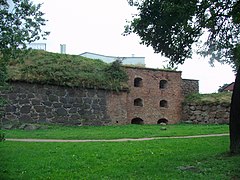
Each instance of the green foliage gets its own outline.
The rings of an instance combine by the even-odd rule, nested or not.
[[[163,66],[163,68],[164,70],[177,71],[178,67],[177,66],[173,66],[169,64],[165,65],[167,66]]]
[[[0,107],[4,106],[6,104],[6,100],[4,98],[0,97]]]
[[[133,17],[133,20],[129,21],[125,28],[125,34],[134,33],[138,34],[141,39],[141,43],[148,46],[152,46],[156,53],[160,53],[170,59],[170,63],[173,64],[183,63],[186,58],[191,58],[192,54],[192,48],[194,43],[201,43],[200,38],[206,31],[208,36],[206,41],[200,44],[199,53],[204,56],[211,55],[211,61],[216,60],[222,62],[233,63],[232,59],[233,55],[232,51],[240,41],[239,42],[240,27],[238,15],[240,11],[238,0],[218,0],[214,1],[202,0],[153,0],[129,0],[129,4],[137,7],[139,13]]]
[[[47,84],[67,86],[74,87],[93,88],[115,90],[119,90],[127,88],[126,77],[125,71],[121,69],[120,64],[114,63],[110,65],[99,60],[90,59],[75,55],[68,55],[36,50],[32,50],[23,60],[22,62],[14,61],[9,62],[9,79],[13,81],[24,81],[33,83],[34,82],[38,83]]]
[[[122,66],[122,62],[119,60],[117,60],[113,62],[109,65],[111,66],[106,67],[105,70],[104,70],[106,74],[111,80],[114,84],[117,84],[121,82],[127,82],[128,78],[128,76],[126,72],[124,70]]]
[[[230,13],[233,18],[233,22],[237,24],[240,24],[240,10],[239,12],[240,6],[240,1],[237,1],[234,5],[232,11]]]
[[[186,97],[185,102],[185,103],[189,103],[206,104],[228,104],[228,106],[231,102],[231,98],[232,94],[231,92],[223,92],[219,93],[205,94],[192,94]]]
[[[6,87],[6,81],[8,76],[7,75],[7,70],[6,65],[1,59],[0,57],[0,89],[4,87],[5,85]]]
[[[45,38],[50,32],[44,32],[41,28],[45,25],[46,21],[43,17],[44,13],[40,12],[41,4],[34,4],[29,0],[15,0],[9,1],[5,0],[1,0],[0,3],[0,67],[1,65],[0,72],[0,86],[4,86],[7,78],[6,66],[11,57],[14,57],[14,59],[23,53],[22,49],[26,49],[26,45],[37,40],[41,38]]]
[[[3,132],[2,133],[0,129],[0,142],[6,141],[5,140],[5,134]]]

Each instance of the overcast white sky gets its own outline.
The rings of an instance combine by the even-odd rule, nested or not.
[[[155,54],[151,47],[147,47],[139,44],[140,39],[136,35],[122,36],[126,22],[126,19],[130,19],[132,14],[136,12],[134,8],[129,6],[126,0],[70,0],[66,1],[54,0],[33,0],[34,3],[43,3],[42,10],[45,14],[45,18],[49,20],[45,29],[51,33],[46,41],[40,41],[47,44],[47,51],[54,52],[60,52],[60,44],[66,44],[66,52],[69,54],[80,54],[84,52],[90,52],[104,55],[117,56],[133,56],[131,55],[145,57],[146,66],[153,68],[162,68],[165,59],[158,54]],[[214,68],[208,64],[208,60],[195,55],[192,60],[187,60],[184,65],[178,66],[178,70],[182,71],[182,77],[188,79],[195,79],[199,80],[200,88],[200,93],[209,93],[216,92],[219,87],[225,83],[230,83],[234,81],[235,77],[230,66],[216,63]]]

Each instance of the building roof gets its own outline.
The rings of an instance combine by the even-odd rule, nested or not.
[[[137,69],[145,70],[156,71],[162,71],[169,72],[178,73],[182,73],[182,71],[174,70],[165,69],[151,68],[147,67],[135,66],[131,66],[125,65],[124,68]]]
[[[81,53],[80,56],[81,56],[93,59],[99,59],[107,63],[110,63],[118,59],[122,60],[123,64],[145,64],[145,57],[136,57],[134,56],[130,57],[126,57],[112,56],[108,56],[94,53],[88,52],[83,52],[85,53]]]
[[[228,91],[233,91],[234,86],[234,82],[231,82],[233,83],[227,84],[219,88],[219,92]]]
[[[100,56],[105,57],[118,58],[144,58],[145,60],[145,57],[142,57],[128,56],[121,57],[117,56],[109,56],[96,53],[89,52],[85,52],[78,55],[83,56],[87,54],[89,54],[96,55],[100,57]]]

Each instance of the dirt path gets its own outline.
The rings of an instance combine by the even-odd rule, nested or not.
[[[196,138],[213,137],[227,136],[230,134],[211,134],[209,135],[202,135],[188,136],[184,136],[166,137],[161,137],[143,138],[134,139],[132,138],[117,139],[105,140],[106,139],[98,140],[72,140],[54,139],[19,139],[7,138],[6,141],[10,141],[25,142],[75,142],[79,143],[88,142],[118,142],[135,141],[146,141],[150,140],[167,139],[181,139]]]

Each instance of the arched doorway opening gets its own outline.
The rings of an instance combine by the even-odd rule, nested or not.
[[[168,120],[166,118],[162,118],[158,120],[157,123],[158,124],[159,124],[163,123],[168,124]]]
[[[140,118],[135,118],[131,120],[131,124],[144,124],[144,121]]]

